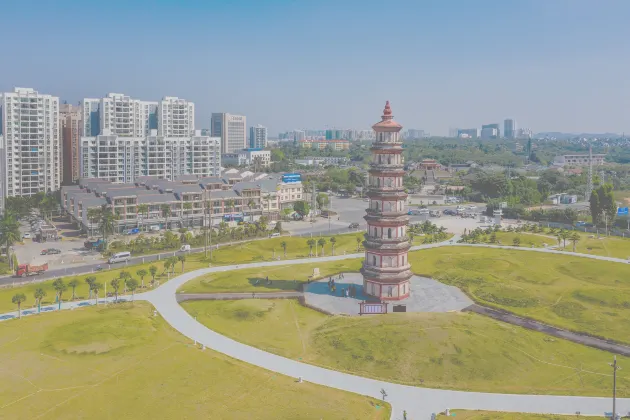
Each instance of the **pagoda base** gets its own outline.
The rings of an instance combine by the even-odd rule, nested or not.
[[[410,282],[408,278],[395,283],[386,283],[373,279],[364,279],[363,286],[364,293],[369,296],[372,296],[383,301],[395,301],[407,298],[410,294]]]

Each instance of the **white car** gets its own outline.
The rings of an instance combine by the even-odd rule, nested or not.
[[[26,239],[31,239],[32,237],[32,236],[30,232],[26,232],[23,234],[23,238]]]

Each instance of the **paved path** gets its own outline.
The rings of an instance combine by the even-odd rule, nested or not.
[[[392,419],[402,419],[402,411],[406,410],[410,419],[429,419],[432,413],[449,408],[476,409],[517,412],[551,413],[572,415],[579,411],[584,415],[600,415],[611,410],[610,398],[533,395],[495,394],[431,389],[390,383],[326,369],[281,357],[241,343],[219,334],[200,324],[178,304],[176,294],[177,289],[194,278],[211,273],[246,268],[312,263],[314,259],[287,260],[206,268],[183,274],[167,282],[155,290],[136,295],[136,300],[145,300],[151,303],[170,325],[188,338],[229,356],[266,369],[292,377],[302,377],[306,381],[381,399],[381,390],[386,390],[387,400],[393,407]],[[602,260],[627,263],[625,260],[543,249],[515,248],[523,251],[544,252],[571,255]],[[318,258],[317,261],[326,262],[362,257],[363,253]],[[627,413],[630,409],[630,399],[617,399],[617,408],[619,413]],[[413,247],[414,250],[438,247],[445,244],[433,244]],[[71,307],[81,306],[84,301],[61,305]],[[490,248],[516,249],[508,246],[485,246]],[[484,246],[480,245],[463,245],[468,246]]]
[[[253,292],[251,293],[203,293],[177,294],[176,297],[178,302],[190,300],[233,300],[257,298],[266,299],[274,299],[297,298],[303,297],[303,292],[263,292],[259,293]]]

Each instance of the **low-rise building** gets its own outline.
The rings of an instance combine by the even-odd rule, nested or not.
[[[554,166],[588,166],[591,161],[589,154],[568,154],[562,155],[555,156],[553,163]],[[599,166],[604,164],[606,155],[604,154],[592,154],[592,165]]]
[[[222,162],[224,165],[245,166],[252,165],[261,168],[269,166],[271,162],[271,153],[269,150],[265,150],[258,148],[250,148],[234,153],[222,154]]]
[[[322,150],[331,149],[329,150],[337,151],[348,150],[350,147],[350,143],[348,140],[334,139],[329,140],[302,140],[298,141],[299,146],[302,148]]]

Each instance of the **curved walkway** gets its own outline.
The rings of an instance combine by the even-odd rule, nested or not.
[[[358,376],[303,363],[263,351],[228,338],[209,329],[195,320],[177,303],[176,290],[187,282],[201,275],[243,268],[264,267],[292,264],[311,264],[315,259],[306,259],[277,261],[208,268],[186,273],[172,279],[155,290],[136,295],[136,300],[145,300],[151,303],[170,325],[188,338],[229,356],[262,368],[292,377],[302,377],[305,381],[381,399],[381,389],[387,393],[387,400],[393,406],[392,419],[402,419],[403,410],[407,411],[409,419],[429,419],[432,413],[452,408],[521,412],[566,414],[573,415],[578,411],[583,415],[600,415],[611,410],[612,404],[610,398],[561,396],[500,394],[443,390],[402,385]],[[505,246],[458,244],[441,243],[411,247],[413,250],[433,248],[443,246],[473,246],[561,254],[624,263],[628,261],[620,259],[544,249],[520,248]],[[361,258],[363,253],[316,258],[322,262]],[[630,399],[617,399],[617,409],[619,413],[627,413],[630,409]],[[64,303],[63,308],[73,309],[85,302]]]

